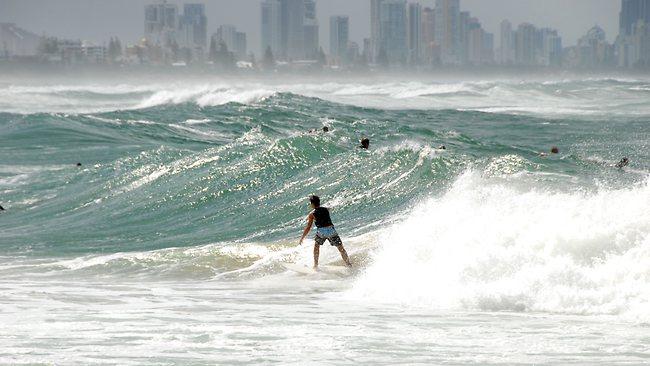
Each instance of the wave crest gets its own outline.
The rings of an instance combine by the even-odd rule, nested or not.
[[[415,209],[405,221],[389,229],[381,243],[373,263],[351,292],[352,296],[378,301],[425,305],[443,308],[467,307],[485,310],[530,311],[589,314],[620,314],[650,320],[650,270],[647,265],[650,260],[650,181],[634,188],[587,193],[558,193],[519,189],[489,181],[473,171],[461,176],[444,196],[428,200]]]

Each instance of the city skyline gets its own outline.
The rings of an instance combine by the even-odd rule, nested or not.
[[[567,42],[560,31],[546,24],[539,25],[530,22],[512,23],[507,17],[500,21],[497,46],[495,34],[486,29],[480,16],[463,9],[461,0],[437,0],[429,7],[429,1],[385,0],[370,0],[368,12],[370,35],[359,42],[350,37],[350,17],[341,13],[329,16],[329,30],[321,26],[319,9],[331,8],[331,3],[318,7],[316,0],[263,0],[258,3],[258,12],[250,11],[245,18],[258,20],[259,31],[251,37],[262,36],[261,45],[249,47],[249,36],[234,19],[212,31],[208,25],[206,2],[173,2],[158,0],[144,5],[141,37],[130,43],[111,36],[108,42],[94,43],[81,38],[61,38],[54,36],[39,36],[11,23],[0,23],[1,59],[15,61],[19,57],[33,57],[40,62],[68,64],[140,64],[187,66],[212,65],[222,69],[243,68],[263,70],[338,67],[351,70],[364,69],[410,68],[423,70],[439,67],[481,67],[504,66],[560,68],[570,69],[643,68],[650,66],[650,0],[622,0],[618,17],[619,29],[615,42],[608,42],[607,31],[598,25],[591,26],[575,43]],[[328,31],[330,39],[321,39],[321,34]],[[329,42],[329,54],[321,47]],[[263,61],[261,66],[256,59]]]
[[[95,0],[60,0],[56,2],[46,2],[38,0],[0,0],[0,22],[12,22],[27,30],[40,34],[91,41],[97,44],[107,43],[110,37],[117,36],[125,43],[134,43],[144,35],[142,23],[145,5],[155,3],[151,1],[116,0],[109,3]],[[501,21],[507,19],[515,26],[524,22],[557,29],[567,44],[574,44],[593,26],[597,24],[605,30],[608,42],[613,42],[618,34],[618,17],[621,7],[619,1],[590,0],[577,0],[571,3],[573,8],[561,11],[551,11],[558,0],[550,0],[543,9],[533,1],[494,0],[491,8],[479,0],[463,0],[461,4],[461,10],[470,12],[481,21],[483,27],[487,32],[498,35]],[[208,19],[207,34],[214,34],[221,25],[231,24],[248,34],[248,48],[258,53],[262,43],[260,21],[260,1],[247,1],[235,4],[224,1],[207,1],[205,5]],[[371,37],[370,10],[370,0],[361,0],[349,2],[338,0],[329,0],[325,3],[317,2],[320,44],[325,50],[329,50],[330,38],[329,17],[340,15],[349,17],[349,39],[362,46],[364,38]],[[435,0],[419,1],[423,8],[435,6]],[[75,12],[86,15],[65,21],[60,20]],[[182,9],[184,1],[168,1]],[[499,46],[499,37],[495,37],[495,47]],[[121,25],[115,28],[114,23],[119,20]],[[129,11],[123,11],[128,4]],[[114,18],[111,14],[120,15]]]

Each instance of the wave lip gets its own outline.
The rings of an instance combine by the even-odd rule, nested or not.
[[[373,263],[351,292],[351,296],[374,301],[432,306],[439,308],[467,308],[491,311],[533,311],[580,314],[615,315],[650,320],[650,232],[650,180],[636,187],[622,190],[604,190],[594,193],[560,193],[518,189],[486,179],[476,172],[467,172],[456,181],[451,190],[442,197],[428,200],[413,210],[408,219],[388,230]]]

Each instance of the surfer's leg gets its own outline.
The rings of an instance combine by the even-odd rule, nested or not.
[[[336,246],[340,253],[342,258],[348,267],[352,267],[352,265],[350,261],[347,253],[343,245]]]
[[[317,242],[315,245],[314,243],[314,252],[313,250],[314,258],[314,268],[316,268],[318,267],[319,257],[319,250],[320,246]]]
[[[347,253],[339,236],[338,235],[329,239],[332,245],[337,247],[340,253],[342,258],[348,267],[352,267],[352,266]]]

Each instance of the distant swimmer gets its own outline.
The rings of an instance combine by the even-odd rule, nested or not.
[[[627,157],[623,157],[615,166],[620,169],[621,169],[629,164],[629,159]]]
[[[329,132],[329,127],[327,126],[323,126],[322,131],[326,133]]]
[[[365,149],[369,149],[370,144],[370,140],[367,138],[363,138],[360,140],[360,144],[359,148]]]
[[[551,146],[550,153],[553,154],[558,154],[559,152],[559,148],[557,146],[553,146],[552,148]],[[541,152],[540,151],[539,156],[543,157],[547,157],[549,155],[545,152]]]
[[[81,167],[83,165],[79,162],[77,163],[76,164],[77,167]]]
[[[0,204],[0,211],[4,211],[5,210]]]
[[[446,146],[445,145],[441,145],[436,149],[441,150],[446,150]]]
[[[331,245],[337,247],[346,265],[350,267],[352,266],[347,253],[339,236],[331,220],[328,208],[320,206],[320,197],[313,195],[309,197],[310,205],[313,210],[307,217],[307,223],[299,243],[301,244],[310,231],[314,222],[317,228],[315,237],[314,252],[314,268],[318,268],[320,245],[321,247],[327,239]]]

